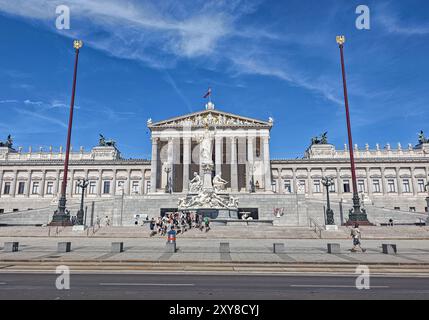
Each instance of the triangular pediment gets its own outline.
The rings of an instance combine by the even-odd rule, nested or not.
[[[150,118],[147,124],[150,129],[163,128],[192,127],[203,127],[207,126],[214,127],[236,127],[271,128],[273,124],[272,118],[268,121],[264,121],[237,115],[217,110],[205,110],[181,116],[157,122],[152,122]]]

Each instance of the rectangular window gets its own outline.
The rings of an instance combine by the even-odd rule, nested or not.
[[[96,182],[94,181],[90,181],[88,188],[88,193],[91,194],[96,194]]]
[[[256,149],[255,153],[256,157],[258,157],[259,158],[261,154],[261,139],[262,138],[258,137],[256,139]]]
[[[147,180],[146,183],[146,193],[152,192],[151,191],[151,184],[150,180]]]
[[[343,187],[344,193],[350,193],[350,184],[349,180],[344,180],[343,183]]]
[[[290,180],[284,180],[284,191],[287,193],[292,193],[291,182]]]
[[[320,180],[314,180],[314,190],[313,188],[314,193],[321,193],[321,185]]]
[[[410,183],[409,179],[404,179],[403,182],[403,192],[406,193],[410,193]]]
[[[375,193],[379,193],[381,192],[380,181],[379,179],[374,179],[373,182],[373,192]]]
[[[304,180],[299,180],[298,185],[298,190],[302,191],[300,192],[304,192],[308,191],[306,189],[306,181]]]
[[[47,183],[46,194],[50,195],[53,194],[53,182],[49,182]]]
[[[79,185],[79,181],[76,181],[75,184],[74,194],[81,194],[82,189],[81,188]]]
[[[110,194],[110,181],[104,181],[103,184],[103,194]]]
[[[123,191],[121,190],[125,190],[124,189],[125,182],[124,181],[118,181],[117,184],[117,191],[118,189],[119,193]]]
[[[4,209],[0,209],[0,214],[4,213]]]
[[[409,210],[411,212],[416,212],[416,207],[410,207]]]
[[[335,193],[336,192],[336,188],[335,183],[334,183],[330,185],[329,188],[329,192],[331,193]]]
[[[420,193],[422,193],[426,191],[425,188],[425,183],[424,179],[418,179],[418,189]]]
[[[134,194],[138,194],[139,192],[139,181],[133,181],[132,184],[132,193]]]
[[[33,195],[38,194],[39,194],[39,182],[33,182],[32,189],[32,193]]]
[[[358,192],[360,193],[364,193],[365,191],[365,185],[364,180],[358,180]]]
[[[393,179],[388,179],[388,192],[390,193],[394,193],[396,192],[395,183]]]
[[[18,187],[18,194],[20,195],[24,194],[25,186],[25,182],[19,182]]]
[[[10,190],[11,184],[10,182],[5,182],[4,187],[3,194],[8,195],[10,194]]]
[[[400,207],[394,207],[394,210],[400,210]]]
[[[275,194],[277,191],[277,185],[276,181],[273,181],[271,185],[272,190]]]

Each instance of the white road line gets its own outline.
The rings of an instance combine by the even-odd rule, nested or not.
[[[356,288],[356,286],[346,285],[290,285],[290,287],[294,287],[311,288]],[[375,289],[390,288],[389,286],[370,286],[371,289]]]
[[[0,285],[6,285],[6,283],[4,282],[0,282]]]
[[[188,284],[162,283],[101,283],[98,285],[103,286],[195,286],[195,284]]]

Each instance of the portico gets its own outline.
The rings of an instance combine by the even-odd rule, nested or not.
[[[252,188],[252,182],[258,186],[255,192],[271,192],[271,171],[269,149],[269,141],[270,133],[273,123],[272,119],[265,121],[239,116],[214,109],[214,104],[210,102],[206,105],[206,110],[154,123],[150,118],[147,124],[151,131],[152,141],[151,180],[151,193],[164,193],[167,182],[166,168],[171,168],[171,180],[174,193],[186,193],[189,189],[189,182],[195,172],[201,175],[200,154],[201,139],[206,128],[212,133],[212,154],[214,166],[212,176],[220,174],[222,178],[227,181],[226,190],[231,193],[250,192]]]

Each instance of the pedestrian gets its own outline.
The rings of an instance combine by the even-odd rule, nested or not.
[[[207,233],[210,229],[210,221],[208,217],[205,217],[204,220],[205,228],[205,230]]]
[[[358,247],[361,252],[365,252],[366,250],[361,247],[361,233],[359,229],[359,225],[356,223],[351,231],[351,236],[353,240],[353,247],[351,250],[351,252],[356,252]]]
[[[149,225],[151,233],[150,231],[150,237],[154,236],[156,234],[155,227],[156,225],[155,220],[156,219],[152,218]]]

